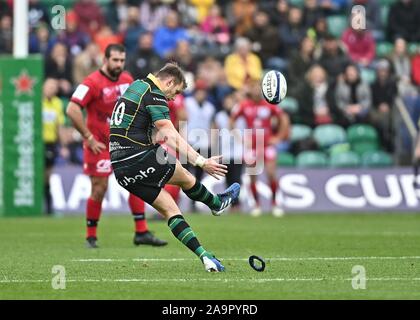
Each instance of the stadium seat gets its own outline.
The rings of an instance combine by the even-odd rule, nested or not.
[[[364,67],[360,68],[360,75],[361,79],[370,85],[371,84],[376,80],[376,74],[375,70],[374,70],[367,68],[362,68]]]
[[[379,2],[381,6],[386,5],[390,5],[396,2],[398,0],[379,0]]]
[[[355,152],[349,151],[350,152],[337,153],[331,156],[330,159],[330,166],[336,168],[354,168],[360,166],[361,163],[359,155]]]
[[[328,17],[327,18],[327,24],[328,32],[334,36],[338,38],[340,38],[345,29],[348,27],[348,19],[346,15],[333,15]]]
[[[382,25],[382,27],[385,31],[386,30],[388,23],[388,19],[390,8],[390,6],[388,5],[382,5],[380,8],[380,13]]]
[[[321,148],[325,149],[337,144],[346,142],[346,134],[345,130],[341,127],[337,125],[331,124],[321,125],[315,128],[313,135],[315,140]]]
[[[378,134],[375,128],[369,125],[363,124],[354,125],[349,127],[347,131],[347,138],[351,145],[353,151],[354,151],[360,155],[368,151],[374,151],[378,150],[379,143]]]
[[[420,49],[420,43],[408,43],[408,49],[407,47],[408,52],[410,55],[414,55],[416,54],[418,49]]]
[[[347,152],[351,150],[351,147],[349,143],[340,143],[332,146],[329,150],[329,155],[332,156],[336,154],[343,153]]]
[[[278,154],[277,159],[277,166],[282,167],[294,167],[295,165],[295,158],[291,153],[287,152],[282,152]]]
[[[303,140],[310,137],[312,134],[312,129],[308,126],[301,124],[294,124],[296,125],[292,125],[291,132],[290,141],[293,142]]]
[[[378,167],[388,167],[393,166],[394,162],[391,155],[386,152],[382,151],[366,151],[362,156],[362,163],[364,167],[371,167],[369,168]]]
[[[301,7],[303,7],[304,3],[304,0],[290,0],[288,1],[290,5]]]
[[[291,97],[286,97],[279,105],[280,108],[289,113],[293,113],[293,114],[298,112],[299,108],[298,102],[295,98]]]
[[[389,42],[379,42],[376,47],[376,55],[379,57],[385,57],[391,54],[393,50],[393,44]]]
[[[303,151],[297,156],[296,163],[298,167],[303,168],[318,168],[327,167],[328,163],[327,157],[325,153],[318,151]]]

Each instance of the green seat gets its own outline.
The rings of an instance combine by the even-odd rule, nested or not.
[[[287,97],[282,101],[280,102],[279,107],[285,111],[289,113],[297,113],[299,109],[298,101],[295,98],[291,97]]]
[[[373,151],[378,150],[379,142],[378,134],[375,128],[369,125],[363,124],[356,124],[358,125],[353,125],[348,128],[347,133],[347,139],[351,145],[352,150],[361,155],[368,151]]]
[[[287,152],[280,152],[277,157],[277,166],[282,167],[294,167],[295,165],[295,158],[291,153]]]
[[[331,147],[330,147],[329,151],[329,155],[332,156],[336,154],[343,153],[347,152],[351,150],[351,147],[349,143],[338,143],[340,144],[336,144]]]
[[[390,7],[389,5],[382,5],[380,8],[380,13],[382,25],[382,28],[385,30],[388,24],[388,19],[389,15]]]
[[[327,157],[325,153],[318,151],[304,151],[299,154],[298,155],[296,161],[297,166],[301,168],[320,168],[325,167],[329,164],[328,163]]]
[[[362,156],[362,162],[364,167],[371,167],[369,168],[378,167],[388,167],[393,166],[394,162],[392,156],[386,152],[382,151],[366,151]]]
[[[374,70],[366,68],[360,68],[360,76],[363,81],[369,84],[372,84],[376,79],[376,73]]]
[[[352,168],[359,167],[361,163],[359,155],[357,153],[350,151],[346,152],[333,154],[330,158],[330,166],[336,168]]]
[[[385,5],[389,5],[388,6],[396,2],[398,0],[379,0],[379,2],[381,6]]]
[[[288,1],[290,5],[301,7],[303,7],[304,3],[304,0],[290,0]]]
[[[411,55],[415,55],[420,48],[420,43],[408,43],[408,47],[407,49],[409,54]]]
[[[329,33],[338,38],[340,38],[345,29],[348,27],[348,19],[346,15],[334,15],[327,17],[327,28]]]
[[[345,130],[341,127],[337,125],[331,124],[321,125],[315,128],[313,135],[314,138],[320,147],[324,149],[328,148],[336,144],[342,143],[346,142],[346,134]]]
[[[379,149],[379,145],[378,142],[371,142],[367,141],[367,142],[360,141],[353,144],[352,145],[352,151],[353,151],[360,155],[360,156],[367,152],[380,150]]]
[[[294,124],[296,125],[292,125],[291,132],[290,140],[291,142],[300,141],[309,138],[312,134],[312,129],[308,126],[301,124]]]
[[[385,57],[391,54],[393,50],[393,44],[388,42],[379,42],[376,47],[376,55],[379,57]]]

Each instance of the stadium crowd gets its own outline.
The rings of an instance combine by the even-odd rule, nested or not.
[[[276,69],[284,73],[288,82],[288,98],[279,106],[289,113],[293,126],[290,143],[279,144],[279,150],[296,156],[304,150],[316,150],[321,148],[311,136],[299,140],[299,129],[308,128],[312,131],[321,125],[336,124],[344,130],[355,124],[368,124],[377,130],[381,149],[393,154],[412,151],[407,131],[394,123],[395,97],[401,96],[416,124],[420,113],[419,89],[420,85],[420,4],[413,0],[232,0],[66,0],[60,1],[30,0],[29,24],[30,28],[29,51],[34,54],[42,54],[45,59],[45,78],[56,80],[52,86],[58,99],[51,100],[51,92],[44,99],[64,108],[75,88],[87,75],[100,67],[104,50],[109,43],[123,43],[127,51],[126,69],[136,78],[144,77],[168,61],[176,61],[187,71],[189,84],[184,102],[187,111],[195,109],[191,105],[205,105],[212,116],[225,111],[246,97],[249,81],[260,80],[265,70]],[[61,160],[82,163],[81,138],[66,121],[60,139],[63,149]],[[12,53],[12,0],[0,1],[0,54]],[[54,30],[51,26],[51,6],[61,3],[66,6],[66,29]],[[366,15],[366,29],[354,30],[349,23],[354,17],[351,12],[354,5],[364,5]],[[395,135],[402,137],[402,146],[395,147]],[[198,115],[186,114],[193,119]]]

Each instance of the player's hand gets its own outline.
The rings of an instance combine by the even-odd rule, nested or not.
[[[102,143],[98,141],[93,137],[89,139],[88,138],[87,143],[88,147],[92,150],[94,154],[98,154],[102,152],[102,151],[106,149],[106,146]]]
[[[206,160],[202,168],[203,170],[216,179],[219,180],[219,177],[223,177],[226,175],[227,171],[227,166],[218,162],[221,160],[222,156],[214,156]]]

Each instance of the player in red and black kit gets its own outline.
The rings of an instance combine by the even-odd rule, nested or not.
[[[266,171],[272,192],[272,203],[273,207],[272,212],[274,216],[281,217],[284,213],[281,207],[277,206],[276,201],[276,194],[278,187],[278,181],[276,177],[276,160],[277,156],[276,147],[278,143],[287,139],[289,135],[290,122],[288,116],[278,106],[270,104],[262,97],[260,83],[259,81],[252,81],[249,85],[248,99],[243,100],[239,105],[234,108],[231,118],[232,124],[238,117],[243,117],[246,122],[247,129],[264,129],[264,138],[262,146],[258,146],[256,142],[257,140],[256,131],[253,132],[251,141],[245,141],[244,152],[245,163],[252,166],[258,163],[264,163],[264,167]],[[258,216],[262,214],[259,203],[259,198],[256,185],[257,175],[251,175],[251,190],[255,200],[256,205],[250,213],[254,216]]]
[[[108,178],[112,171],[109,152],[109,142],[110,120],[115,103],[133,81],[131,75],[124,71],[126,55],[124,46],[117,44],[110,44],[105,51],[104,63],[101,68],[88,76],[77,88],[72,96],[67,109],[67,114],[72,121],[74,126],[84,138],[83,148],[84,152],[84,173],[90,176],[91,184],[91,195],[87,202],[86,214],[87,222],[87,245],[91,248],[97,248],[97,226],[101,213],[103,199],[108,187]],[[144,212],[145,206],[143,201],[130,193],[128,202],[135,221],[135,230],[134,245],[145,244],[157,246],[167,245],[167,242],[156,238],[148,229]],[[86,110],[87,115],[86,124],[83,115],[81,108]]]

